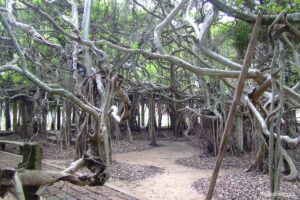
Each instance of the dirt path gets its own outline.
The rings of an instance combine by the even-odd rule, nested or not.
[[[114,180],[110,182],[110,183],[130,192],[144,200],[144,199],[153,200],[163,199],[170,200],[196,200],[203,199],[205,195],[199,195],[196,190],[193,190],[191,186],[193,182],[200,178],[211,176],[212,170],[204,170],[194,169],[176,164],[175,162],[178,158],[189,157],[197,154],[197,150],[190,146],[184,142],[162,142],[161,140],[162,147],[152,149],[144,151],[119,154],[115,154],[115,159],[118,161],[134,164],[151,165],[163,168],[166,172],[141,181],[129,182]],[[222,170],[221,174],[233,172]]]

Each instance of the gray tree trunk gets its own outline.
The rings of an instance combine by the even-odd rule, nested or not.
[[[244,151],[243,144],[244,135],[243,128],[243,115],[239,113],[236,115],[235,128],[235,134],[236,142],[236,146],[239,152],[243,152]]]
[[[12,112],[13,116],[13,130],[16,131],[17,129],[18,114],[18,102],[15,100],[14,99],[12,103],[13,109],[13,114]]]
[[[155,120],[156,122],[155,113],[155,102],[153,94],[151,94],[149,100],[149,120],[148,125],[149,125],[148,129],[149,127],[149,132],[151,141],[150,145],[153,146],[157,146],[156,136],[155,131]]]
[[[11,128],[11,121],[10,108],[10,104],[8,99],[5,103],[5,108],[4,112],[5,120],[5,130],[10,130]]]

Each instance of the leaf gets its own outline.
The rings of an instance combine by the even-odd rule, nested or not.
[[[265,10],[266,9],[265,6],[260,4],[259,6],[258,4],[258,9]]]
[[[33,0],[33,3],[36,4],[41,4],[43,2],[40,0]]]
[[[244,0],[237,0],[236,2],[238,6],[242,6],[244,4]]]

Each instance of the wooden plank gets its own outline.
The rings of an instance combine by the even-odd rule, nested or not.
[[[22,161],[22,156],[7,152],[4,152],[0,151],[0,168],[17,168],[18,164]]]
[[[7,140],[0,140],[0,144],[10,144],[19,146],[23,146],[27,143],[25,142],[15,141]]]

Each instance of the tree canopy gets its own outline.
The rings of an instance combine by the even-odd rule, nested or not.
[[[42,115],[42,110],[56,100],[64,102],[64,111],[71,114],[73,108],[78,114],[78,140],[84,141],[90,147],[78,145],[78,159],[64,172],[69,173],[84,167],[89,168],[98,179],[81,180],[83,184],[95,185],[104,183],[110,175],[111,149],[110,143],[112,119],[120,126],[126,124],[134,130],[141,102],[146,102],[150,110],[156,110],[155,102],[162,102],[167,108],[175,135],[180,136],[192,128],[191,122],[186,129],[185,122],[191,112],[196,117],[217,117],[222,124],[228,120],[229,107],[240,86],[241,102],[237,101],[237,107],[244,108],[256,119],[256,124],[262,128],[262,137],[257,148],[268,148],[271,191],[278,191],[281,159],[289,166],[286,180],[296,180],[299,176],[293,162],[281,143],[298,144],[300,140],[295,132],[281,130],[283,115],[290,110],[296,111],[300,106],[299,81],[300,74],[299,43],[300,1],[264,0],[254,1],[248,0],[228,1],[212,0],[166,0],[162,1],[122,0],[83,1],[77,0],[58,1],[54,0],[1,0],[0,5],[0,85],[1,103],[16,99],[34,102],[36,115]],[[71,118],[66,114],[64,127],[67,146]],[[265,157],[258,152],[252,167],[257,166]],[[155,122],[149,124],[149,129],[155,145]],[[261,23],[256,33],[252,31],[260,19]],[[155,118],[155,112],[148,114],[150,119]],[[240,77],[244,68],[245,80]],[[218,140],[222,137],[219,133]]]

